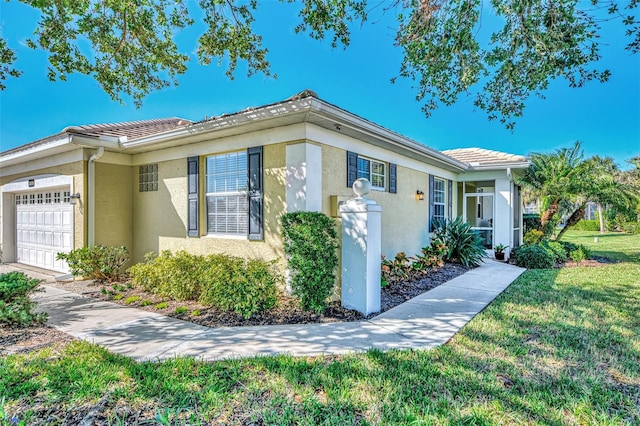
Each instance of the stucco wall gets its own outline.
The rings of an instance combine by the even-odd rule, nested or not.
[[[187,238],[187,158],[175,160],[158,162],[158,191],[148,192],[139,192],[137,185],[137,167],[133,167],[133,202],[135,207],[133,217],[133,233],[134,237],[133,258],[136,262],[142,261],[145,253],[152,251],[159,252],[163,250],[179,251],[184,250],[197,254],[226,253],[231,255],[269,260],[282,258],[282,245],[280,237],[279,219],[285,208],[285,144],[264,145],[263,157],[264,175],[264,241],[250,241],[245,238],[230,238],[209,236],[205,235],[206,225],[204,214],[204,195],[201,189],[200,200],[201,238]],[[202,156],[200,172],[201,188],[204,188],[204,161]],[[211,154],[218,153],[212,150]]]
[[[95,243],[114,246],[125,245],[131,252],[133,245],[133,232],[132,222],[133,218],[132,181],[131,166],[109,164],[97,162],[95,166],[96,179],[95,222]]]
[[[29,168],[28,164],[23,167],[25,171],[9,175],[4,175],[0,177],[0,187],[21,178],[26,178],[43,175],[60,175],[71,176],[73,179],[73,188],[71,188],[72,193],[81,193],[81,200],[74,207],[73,219],[74,221],[74,240],[73,247],[78,248],[84,246],[85,242],[85,225],[86,221],[84,201],[86,198],[86,184],[85,177],[86,163],[83,161],[73,161],[75,162],[40,168]],[[0,215],[0,241],[3,242],[8,239],[14,240],[15,223],[5,223],[5,215]],[[0,211],[4,211],[6,208],[13,209],[14,200],[12,195],[0,197]],[[4,242],[0,248],[3,261],[12,261],[15,257],[15,253],[5,252]],[[11,214],[8,220],[13,221],[13,214]],[[56,161],[53,157],[51,161]]]
[[[428,222],[428,177],[427,173],[405,167],[397,166],[397,194],[372,190],[368,196],[383,206],[382,217],[382,254],[390,258],[400,251],[404,251],[409,255],[419,253],[421,248],[429,243]],[[323,210],[324,214],[330,214],[330,196],[335,195],[353,198],[353,191],[346,186],[346,151],[341,149],[323,145],[322,149],[323,157]],[[425,192],[425,200],[421,201],[416,200],[416,190]],[[377,158],[383,162],[385,158]]]

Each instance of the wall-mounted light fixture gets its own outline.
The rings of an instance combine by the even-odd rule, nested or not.
[[[76,194],[72,194],[69,196],[70,200],[71,201],[69,201],[71,205],[74,205],[78,202],[75,200],[79,200],[81,196],[80,193],[74,193]]]
[[[424,192],[420,190],[417,190],[416,195],[416,200],[420,201],[424,200]]]

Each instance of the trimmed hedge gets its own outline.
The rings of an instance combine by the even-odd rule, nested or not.
[[[624,222],[626,223],[622,223],[621,228],[623,232],[631,234],[639,234],[640,232],[640,222]]]
[[[163,251],[160,256],[146,255],[147,262],[132,266],[129,271],[134,284],[145,290],[176,300],[196,300],[207,306],[214,306],[225,311],[233,311],[247,318],[258,312],[270,309],[277,304],[278,286],[284,280],[275,265],[275,261],[269,262],[257,260],[250,260],[221,254],[205,256],[193,255],[181,250],[174,255],[169,251]]]
[[[284,249],[290,274],[290,283],[293,294],[300,298],[302,308],[306,310],[313,310],[321,314],[326,308],[327,298],[332,294],[336,278],[335,272],[338,265],[338,259],[337,250],[339,246],[338,241],[335,220],[319,212],[293,212],[284,214],[281,219],[282,237],[284,244]]]
[[[571,229],[575,230],[586,231],[599,231],[600,229],[599,221],[597,220],[586,220],[582,219],[571,228]]]

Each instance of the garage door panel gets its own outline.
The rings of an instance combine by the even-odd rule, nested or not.
[[[73,206],[68,203],[62,203],[60,197],[54,195],[61,190],[53,190],[38,193],[16,194],[16,256],[18,262],[56,271],[69,272],[68,263],[56,259],[58,252],[67,252],[73,249]]]

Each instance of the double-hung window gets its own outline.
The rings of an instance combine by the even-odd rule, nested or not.
[[[438,177],[434,177],[433,200],[432,223],[437,223],[445,220],[446,216],[445,214],[446,198],[446,180]]]
[[[206,177],[205,181],[206,193],[206,203],[207,233],[215,235],[229,235],[246,236],[248,232],[248,184],[247,151],[239,151],[210,156],[206,157]]]
[[[365,178],[369,180],[372,189],[380,190],[384,191],[385,189],[386,176],[385,169],[385,163],[362,157],[358,157],[357,164],[358,171],[357,176],[359,178]]]

